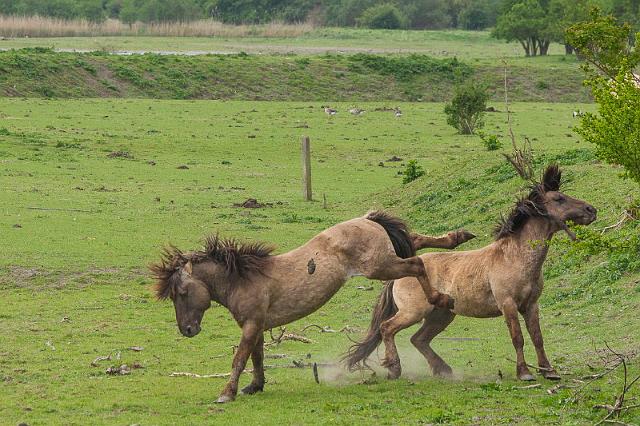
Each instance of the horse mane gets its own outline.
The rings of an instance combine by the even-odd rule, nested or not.
[[[203,250],[186,253],[171,245],[163,250],[160,261],[149,266],[152,275],[157,281],[154,289],[159,300],[174,296],[176,287],[179,283],[179,278],[175,273],[189,262],[196,263],[207,261],[212,261],[224,267],[224,271],[227,278],[235,282],[239,278],[244,278],[256,272],[261,272],[275,247],[259,242],[242,243],[234,239],[224,239],[216,235],[205,238]]]
[[[543,217],[547,215],[546,207],[544,205],[544,193],[548,191],[559,191],[561,184],[561,172],[557,164],[551,164],[545,170],[540,182],[534,182],[529,186],[530,192],[526,197],[519,198],[512,210],[507,217],[502,216],[494,230],[495,239],[498,240],[514,234],[520,230],[531,217]]]

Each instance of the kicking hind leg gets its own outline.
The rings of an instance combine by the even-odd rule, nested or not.
[[[448,310],[435,308],[425,316],[424,322],[422,326],[411,338],[412,343],[422,354],[426,359],[430,366],[434,376],[452,376],[452,369],[430,346],[430,342],[450,324],[456,315]]]
[[[432,286],[428,279],[424,263],[421,258],[416,256],[405,259],[393,255],[382,261],[373,263],[371,268],[365,267],[362,272],[367,278],[385,281],[394,280],[410,276],[416,278],[419,282],[430,304],[440,308],[454,309],[454,300],[447,294],[441,293]]]
[[[401,365],[395,342],[395,335],[400,331],[418,322],[421,317],[420,313],[398,311],[395,315],[381,324],[380,330],[385,347],[385,357],[381,365],[388,369],[388,379],[397,379],[401,374]]]

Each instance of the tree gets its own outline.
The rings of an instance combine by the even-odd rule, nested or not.
[[[587,75],[586,83],[591,89],[598,108],[598,114],[587,113],[583,116],[580,126],[575,130],[588,141],[596,145],[596,155],[611,164],[624,166],[624,177],[630,178],[640,185],[640,77],[633,72],[640,63],[640,49],[629,44],[633,33],[631,25],[627,23],[621,24],[612,16],[603,15],[598,9],[593,9],[590,20],[571,26],[567,32],[567,39],[585,61],[583,68]]]
[[[486,103],[489,97],[486,87],[472,82],[457,87],[452,101],[446,105],[444,111],[447,116],[447,123],[457,129],[460,134],[473,134],[477,128],[481,128],[484,124],[482,120],[486,109]]]
[[[508,41],[518,40],[525,51],[526,56],[546,55],[551,40],[551,34],[549,18],[546,11],[538,0],[523,0],[513,4],[505,13],[498,17],[497,23],[493,33],[494,37]]]
[[[358,25],[370,28],[379,29],[398,29],[406,26],[406,18],[401,13],[395,5],[384,3],[370,8],[364,11],[362,15],[357,20]]]
[[[549,3],[549,14],[550,22],[549,26],[550,36],[553,41],[564,44],[566,54],[572,54],[574,49],[570,44],[566,42],[565,34],[568,27],[582,21],[585,21],[589,17],[590,0],[551,0]]]

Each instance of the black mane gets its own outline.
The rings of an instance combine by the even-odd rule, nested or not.
[[[512,235],[519,231],[531,217],[543,217],[547,215],[546,207],[544,205],[544,193],[548,191],[559,191],[561,184],[561,172],[559,168],[556,164],[551,164],[544,172],[540,183],[534,182],[530,187],[530,193],[525,197],[518,199],[514,207],[507,217],[502,217],[494,229],[494,233],[496,240]]]
[[[165,299],[174,295],[179,280],[175,273],[189,262],[198,263],[209,260],[224,266],[227,278],[245,277],[255,272],[261,271],[274,248],[263,243],[241,243],[234,239],[222,239],[217,235],[206,238],[204,246],[202,250],[188,253],[184,253],[173,245],[165,248],[158,263],[151,264],[149,268],[153,276],[157,281],[155,288],[156,294],[159,299]]]

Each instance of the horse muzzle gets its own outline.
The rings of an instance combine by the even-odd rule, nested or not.
[[[192,337],[196,336],[201,330],[201,329],[200,325],[196,323],[197,324],[193,324],[187,325],[183,327],[179,327],[180,331],[183,336],[191,338]]]

